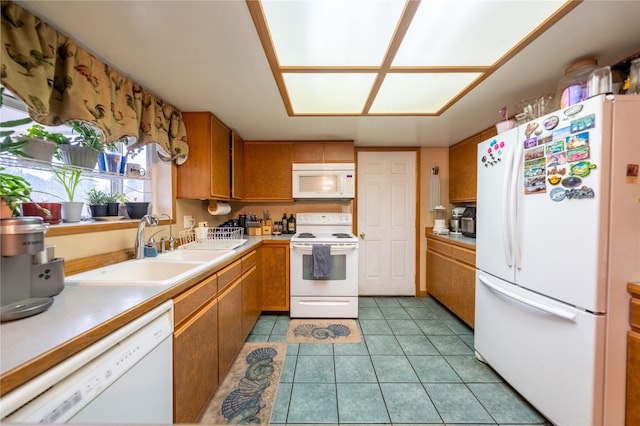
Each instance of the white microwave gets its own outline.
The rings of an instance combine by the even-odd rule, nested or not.
[[[353,199],[355,195],[355,163],[294,163],[292,167],[292,190],[294,199]]]

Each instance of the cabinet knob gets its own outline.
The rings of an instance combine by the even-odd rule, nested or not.
[[[359,235],[359,236],[361,239],[365,239],[365,233],[363,232],[362,231]]]

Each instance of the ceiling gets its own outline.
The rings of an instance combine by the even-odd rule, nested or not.
[[[640,12],[640,1],[588,0],[583,2],[439,116],[323,117],[292,117],[288,115],[261,44],[246,3],[240,0],[157,1],[27,1],[17,2],[76,40],[105,61],[183,111],[211,111],[246,140],[285,140],[354,139],[356,146],[447,147],[501,120],[499,109],[506,104],[510,115],[515,114],[518,100],[554,92],[566,66],[579,58],[596,57],[601,65],[610,65],[640,51],[640,26],[636,23]]]

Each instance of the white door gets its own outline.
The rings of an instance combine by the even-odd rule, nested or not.
[[[357,163],[357,226],[360,239],[359,255],[359,295],[415,295],[416,247],[416,153],[412,151],[390,152],[377,152],[359,151]]]

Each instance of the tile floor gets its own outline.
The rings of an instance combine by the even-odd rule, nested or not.
[[[277,396],[270,424],[475,424],[526,425],[547,424],[544,418],[508,385],[489,367],[475,359],[473,349],[473,331],[432,298],[394,297],[361,297],[358,323],[364,340],[358,344],[289,344],[279,384]],[[261,315],[247,341],[284,341],[290,318],[286,315]]]

